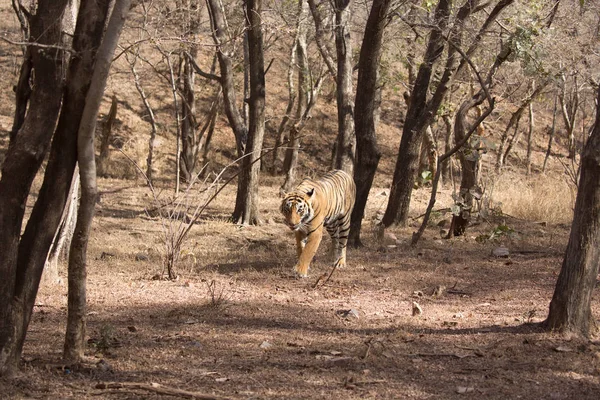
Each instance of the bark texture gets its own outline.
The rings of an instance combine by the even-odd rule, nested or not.
[[[85,348],[86,306],[87,246],[89,239],[97,195],[95,154],[94,143],[96,121],[103,95],[114,52],[130,6],[131,0],[115,0],[110,19],[97,54],[89,89],[85,98],[85,106],[83,110],[77,135],[77,160],[79,165],[81,189],[81,198],[74,235],[71,245],[68,270],[68,306],[67,327],[64,348],[64,359],[70,362],[79,362],[83,357]],[[97,35],[102,36],[102,31]]]
[[[335,160],[335,168],[343,170],[352,175],[355,161],[356,143],[356,139],[354,133],[354,112],[353,87],[352,71],[353,67],[352,44],[349,24],[351,0],[334,0],[336,18],[335,31],[335,36],[337,60],[337,93],[338,131]]]
[[[236,196],[236,203],[232,218],[235,223],[244,224],[256,224],[260,222],[258,207],[258,191],[260,168],[260,158],[263,144],[265,125],[264,113],[265,103],[265,86],[264,57],[262,31],[262,0],[245,0],[249,56],[250,94],[249,101],[249,120],[247,144],[245,148],[245,155],[241,164],[241,171],[238,177],[238,188]]]
[[[548,317],[545,323],[548,329],[589,337],[592,324],[591,302],[593,290],[595,286],[600,264],[600,182],[599,178],[600,174],[600,113],[597,108],[594,128],[584,148],[581,161],[581,173],[570,236],[562,266],[551,303]],[[598,100],[600,100],[600,89],[598,89]]]
[[[378,88],[378,69],[384,30],[387,20],[387,15],[391,2],[390,0],[375,0],[369,14],[359,58],[359,68],[355,112],[355,119],[357,150],[357,160],[354,172],[354,179],[356,186],[356,199],[351,218],[349,238],[349,245],[356,247],[361,245],[360,234],[367,200],[381,155],[376,136],[376,111],[379,105]]]

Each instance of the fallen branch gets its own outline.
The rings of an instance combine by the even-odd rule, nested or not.
[[[152,383],[148,384],[131,382],[102,382],[104,383],[99,383],[94,387],[97,389],[114,389],[137,390],[144,390],[163,395],[176,396],[184,398],[208,400],[224,400],[228,398],[205,394],[197,392],[193,392],[161,385],[157,383]]]

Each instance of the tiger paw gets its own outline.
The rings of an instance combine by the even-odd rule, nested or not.
[[[294,270],[296,277],[301,278],[307,278],[308,276],[308,268],[304,269],[296,265],[294,268]]]

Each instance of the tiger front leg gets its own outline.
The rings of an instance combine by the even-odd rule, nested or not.
[[[295,268],[296,273],[301,277],[307,277],[310,264],[314,257],[316,253],[322,238],[323,232],[322,226],[314,231],[307,237],[307,241],[302,250]]]
[[[301,255],[305,246],[306,236],[306,234],[300,231],[295,231],[297,257],[300,258]]]
[[[345,222],[335,233],[332,237],[334,256],[333,258],[334,268],[344,268],[346,265],[346,251],[349,231],[350,227],[349,225],[349,221],[345,221]]]

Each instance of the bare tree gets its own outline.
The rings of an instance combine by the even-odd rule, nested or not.
[[[230,32],[224,10],[221,0],[207,0],[207,6],[211,22],[213,39],[217,49],[217,57],[221,76],[217,78],[221,84],[223,91],[223,97],[225,113],[235,137],[237,152],[239,158],[243,156],[246,145],[248,133],[248,129],[244,122],[242,115],[238,107],[234,78],[233,62],[232,58],[235,52],[235,38],[230,36]]]
[[[513,112],[509,121],[501,137],[496,156],[496,171],[500,171],[505,163],[508,155],[518,140],[519,136],[518,125],[523,114],[528,108],[535,98],[541,94],[543,89],[552,81],[548,79],[532,89],[534,90],[526,96],[522,101],[517,110]],[[514,132],[511,136],[510,134],[511,128]]]
[[[248,137],[245,149],[245,155],[241,163],[241,172],[238,178],[238,188],[236,196],[236,203],[232,218],[235,223],[244,224],[256,224],[260,222],[258,207],[258,188],[260,168],[259,162],[262,149],[265,126],[264,112],[265,104],[265,81],[264,58],[262,27],[262,0],[245,0],[245,6],[249,53],[250,96],[248,100],[249,106],[249,114]]]
[[[573,82],[568,89],[567,78],[563,72],[561,75],[561,91],[559,95],[561,115],[562,115],[565,128],[567,132],[568,142],[569,158],[574,158],[576,153],[575,128],[577,113],[579,109],[579,97],[580,88],[578,85],[577,75],[573,75]]]
[[[298,155],[300,144],[298,125],[301,121],[306,111],[308,103],[308,81],[310,78],[308,75],[307,44],[307,29],[306,16],[308,10],[306,0],[298,0],[298,7],[296,34],[294,39],[294,43],[292,47],[296,52],[293,58],[296,62],[298,71],[297,91],[294,91],[296,100],[296,109],[294,119],[294,123],[290,131],[290,142],[285,153],[284,166],[284,170],[286,174],[286,178],[281,188],[286,192],[291,189],[295,182],[296,171],[298,160]],[[291,87],[293,89],[293,81]]]
[[[377,142],[375,117],[378,106],[377,98],[378,86],[378,73],[384,30],[388,20],[388,12],[391,4],[391,0],[374,0],[367,22],[359,57],[359,68],[356,99],[355,115],[357,150],[356,165],[354,171],[354,180],[357,188],[355,205],[351,217],[351,223],[349,235],[349,242],[352,247],[361,245],[360,235],[361,227],[367,200],[381,155]]]
[[[526,167],[527,175],[531,175],[532,161],[532,155],[533,137],[535,126],[533,106],[532,102],[529,106],[529,121],[527,139]]]
[[[79,362],[84,357],[86,325],[86,308],[87,247],[93,218],[97,195],[96,172],[94,141],[97,115],[100,107],[114,52],[130,6],[131,0],[116,0],[111,13],[109,22],[99,47],[89,89],[87,93],[84,107],[77,135],[77,159],[79,166],[81,185],[81,197],[74,237],[71,244],[68,272],[68,308],[67,329],[64,347],[64,358],[71,362]]]
[[[554,99],[553,116],[552,120],[552,124],[548,133],[549,138],[548,139],[548,143],[544,160],[542,168],[542,172],[545,172],[546,168],[547,162],[551,154],[552,145],[556,129],[557,106],[558,95],[554,95]]]
[[[581,161],[581,173],[570,236],[559,276],[550,306],[548,317],[544,325],[549,329],[588,337],[593,325],[591,307],[592,293],[596,285],[600,262],[600,250],[598,246],[600,239],[600,182],[598,178],[600,174],[600,113],[596,106],[596,118],[593,130],[585,146]],[[600,87],[597,95],[600,102]]]
[[[97,173],[99,177],[104,177],[106,173],[106,163],[108,159],[109,151],[109,147],[112,131],[113,126],[116,118],[118,102],[117,101],[116,95],[113,94],[111,102],[111,106],[102,126],[102,133],[100,141],[100,150],[98,158],[97,167]]]
[[[354,102],[352,98],[353,94],[353,82],[352,75],[353,67],[352,46],[349,22],[352,0],[335,0],[334,3],[336,20],[335,29],[335,34],[337,61],[337,94],[338,132],[335,156],[335,168],[340,169],[352,174],[355,161],[356,143],[356,139],[354,133]]]
[[[391,226],[394,222],[405,224],[407,220],[411,194],[417,171],[418,156],[424,130],[431,122],[447,90],[447,85],[456,68],[455,61],[455,51],[449,49],[444,76],[432,98],[427,99],[434,66],[442,55],[445,45],[444,32],[448,25],[451,12],[451,0],[439,0],[434,13],[434,24],[437,28],[431,30],[423,62],[419,68],[410,96],[409,106],[405,121],[388,204],[382,222],[383,227]],[[453,31],[448,37],[459,46],[462,22],[470,15],[472,8],[478,5],[478,1],[467,1],[460,9]]]
[[[34,84],[28,112],[23,124],[6,156],[0,181],[0,219],[2,226],[0,245],[0,272],[4,278],[0,284],[0,375],[14,372],[17,367],[43,268],[66,204],[77,159],[77,133],[89,85],[96,54],[105,24],[105,16],[108,11],[109,1],[84,2],[81,6],[73,44],[74,55],[70,61],[64,100],[61,108],[63,75],[61,71],[63,59],[55,46],[60,42],[60,24],[55,23],[65,10],[66,1],[40,0],[31,19],[31,36],[36,42],[28,46],[32,54],[33,71],[45,71],[34,75]],[[52,144],[42,186],[22,236],[23,211],[32,180],[46,154],[52,138]],[[47,127],[56,125],[55,132]],[[36,148],[34,154],[26,149]],[[50,46],[42,49],[38,44]]]

